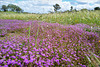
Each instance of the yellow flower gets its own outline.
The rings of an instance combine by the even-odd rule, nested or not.
[[[76,19],[75,22],[78,22]]]
[[[100,40],[99,41],[100,43]]]

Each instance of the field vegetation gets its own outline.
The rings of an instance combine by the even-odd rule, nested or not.
[[[0,12],[0,67],[43,67],[99,67],[100,65],[100,11],[80,11],[76,12],[72,11],[72,12],[61,13],[37,14],[29,14],[10,12]]]
[[[47,14],[29,14],[25,13],[27,14],[22,13],[8,12],[0,12],[0,19],[10,19],[25,20],[38,20],[51,23],[57,23],[65,25],[72,24],[82,23],[90,25],[100,25],[100,11],[98,10],[94,11],[83,11],[71,12],[61,13],[57,13],[49,14],[51,13]]]

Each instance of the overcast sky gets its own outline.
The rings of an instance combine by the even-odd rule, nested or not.
[[[24,10],[24,12],[39,13],[48,13],[50,11],[54,11],[53,5],[57,3],[61,6],[60,12],[61,11],[70,10],[70,7],[73,6],[73,8],[79,10],[83,8],[86,8],[91,10],[92,9],[95,7],[100,7],[100,0],[0,0],[0,9],[2,5],[14,4],[20,7]]]

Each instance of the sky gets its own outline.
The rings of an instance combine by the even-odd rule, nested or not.
[[[93,10],[95,6],[96,7],[100,7],[100,0],[0,0],[0,9],[2,5],[4,5],[13,4],[18,6],[24,10],[24,12],[37,13],[49,13],[47,12],[52,11],[53,13],[54,9],[53,5],[57,4],[56,3],[60,5],[61,9],[58,11],[63,11],[70,10],[70,7],[73,6],[73,9],[79,10],[85,8],[91,10]]]

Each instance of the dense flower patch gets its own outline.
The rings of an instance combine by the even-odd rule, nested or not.
[[[91,57],[91,52],[93,52],[94,55],[99,59],[100,59],[100,45],[99,41],[100,39],[98,33],[93,32],[91,31],[87,31],[87,29],[90,29],[90,26],[85,24],[79,24],[66,26],[58,24],[59,23],[48,23],[37,21],[30,21],[14,20],[0,20],[0,66],[8,67],[15,66],[24,67],[22,66],[35,67],[52,67],[56,66],[58,67],[63,66],[67,67],[76,66],[84,67],[88,66],[89,62],[88,58],[85,57]],[[93,60],[92,57],[91,60]]]

